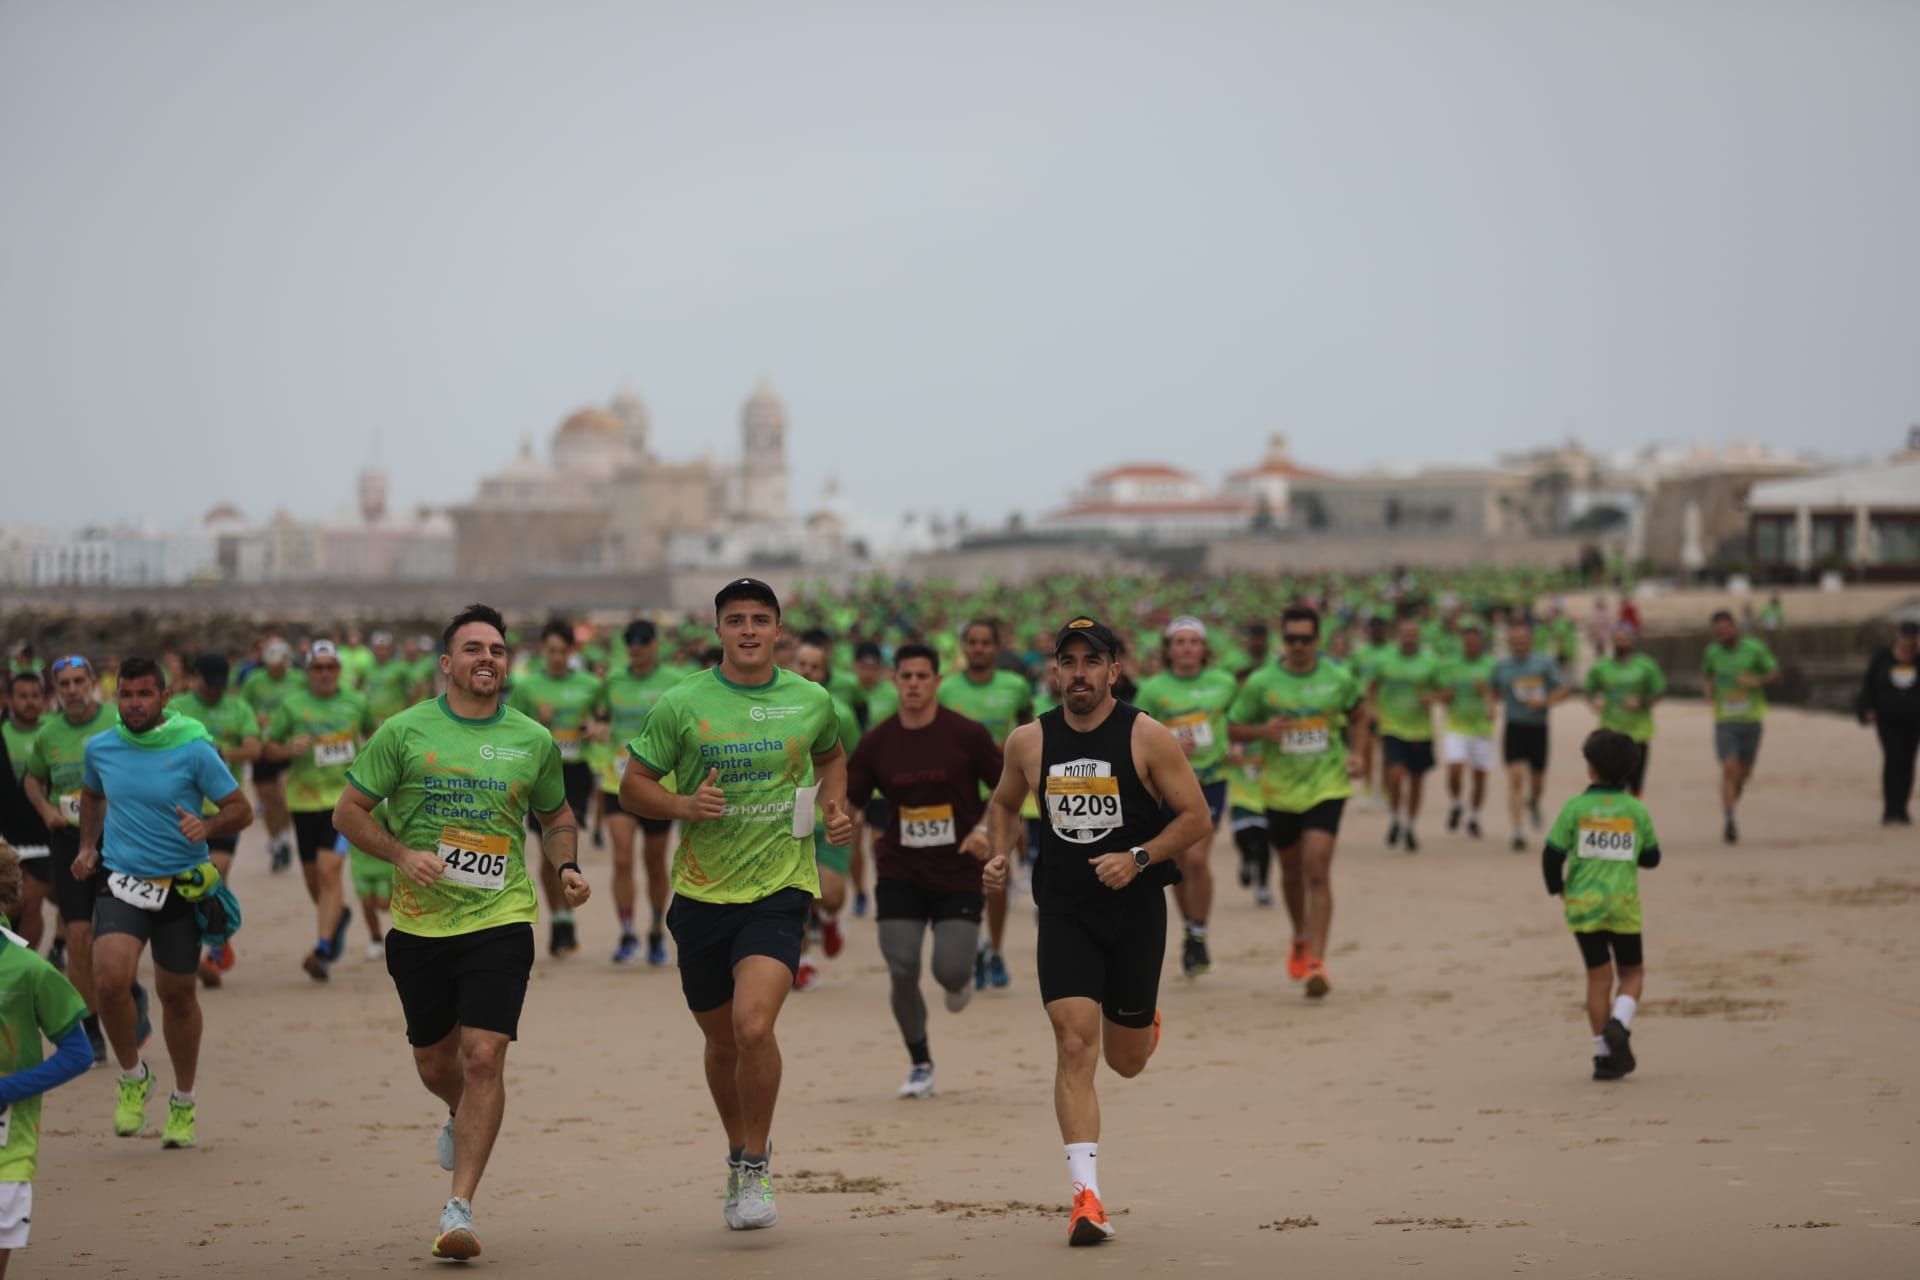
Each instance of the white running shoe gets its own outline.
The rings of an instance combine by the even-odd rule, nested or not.
[[[480,1255],[481,1248],[474,1230],[474,1223],[471,1205],[467,1200],[456,1198],[449,1200],[441,1215],[439,1231],[431,1251],[434,1257],[458,1260],[469,1260]]]
[[[725,1197],[723,1208],[723,1218],[726,1226],[732,1230],[743,1230],[744,1226],[739,1216],[740,1204],[740,1164],[730,1160],[728,1164],[728,1173]]]
[[[974,989],[971,983],[964,983],[959,989],[946,991],[944,995],[945,1006],[949,1012],[957,1013],[963,1010],[970,1002],[974,993]]]
[[[738,1230],[754,1230],[774,1227],[778,1222],[778,1213],[774,1200],[769,1165],[766,1161],[756,1162],[743,1161],[737,1166],[739,1199],[733,1226]]]
[[[364,958],[369,961],[376,961],[384,959],[384,941],[374,941],[367,944],[364,953]]]
[[[451,1172],[455,1166],[455,1119],[451,1112],[438,1134],[436,1151],[438,1163],[443,1170]]]
[[[908,1077],[899,1090],[898,1097],[905,1099],[923,1099],[931,1097],[935,1093],[934,1066],[930,1063],[920,1063],[912,1066]]]

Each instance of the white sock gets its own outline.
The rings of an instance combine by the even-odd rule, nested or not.
[[[147,1079],[150,1073],[146,1063],[142,1059],[136,1070],[130,1071],[123,1069],[121,1074],[123,1079],[139,1081]]]
[[[1188,933],[1197,938],[1204,938],[1207,933],[1207,925],[1204,923],[1196,923],[1189,921],[1185,926]]]
[[[1403,809],[1397,807],[1393,812],[1393,820],[1397,825],[1406,826],[1410,820]]]
[[[1634,1015],[1637,1010],[1637,1000],[1633,996],[1622,994],[1616,998],[1612,1011],[1613,1018],[1619,1021],[1623,1027],[1630,1027]]]
[[[183,1092],[175,1088],[171,1094],[171,1100],[176,1103],[193,1106],[196,1102],[196,1093],[192,1090]]]
[[[1097,1143],[1066,1144],[1065,1148],[1071,1180],[1076,1187],[1084,1187],[1098,1195],[1098,1190],[1095,1170],[1097,1149]]]
[[[1605,1040],[1604,1036],[1596,1035],[1593,1039],[1595,1057],[1609,1057],[1611,1051]]]

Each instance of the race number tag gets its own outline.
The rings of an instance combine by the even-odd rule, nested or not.
[[[1545,698],[1545,683],[1543,678],[1539,676],[1517,677],[1513,682],[1513,689],[1516,697],[1523,703],[1531,704]]]
[[[955,820],[952,805],[902,807],[899,811],[902,847],[918,849],[941,847],[955,844]]]
[[[1733,716],[1745,715],[1751,710],[1751,700],[1745,692],[1724,694],[1721,699],[1721,710],[1724,715]]]
[[[107,884],[111,895],[123,903],[145,911],[157,912],[165,905],[171,884],[171,879],[145,879],[118,872],[109,874]]]
[[[1171,718],[1168,722],[1168,726],[1185,751],[1191,754],[1208,751],[1215,743],[1211,721],[1206,712],[1193,712]]]
[[[576,762],[581,758],[583,749],[583,735],[580,729],[568,729],[554,730],[552,734],[560,759],[567,763]]]
[[[616,776],[622,779],[627,771],[630,755],[623,750],[615,758],[615,770]]]
[[[59,797],[59,810],[63,817],[71,824],[76,824],[80,821],[81,792],[72,792],[64,794]]]
[[[1053,827],[1060,832],[1090,831],[1102,832],[1121,826],[1121,806],[1118,780],[1112,777],[1048,776],[1046,785],[1048,810]]]
[[[1894,688],[1905,690],[1914,687],[1916,680],[1916,665],[1897,665],[1890,668],[1890,680]]]
[[[23,845],[16,847],[15,852],[21,862],[50,857],[50,845]]]
[[[511,838],[505,835],[489,835],[449,826],[442,829],[437,851],[445,866],[444,879],[468,887],[497,892],[503,888],[507,863],[511,853]]]
[[[1280,744],[1282,755],[1316,755],[1324,753],[1328,748],[1330,740],[1329,723],[1325,717],[1305,717],[1294,719],[1283,729]]]
[[[1577,848],[1579,857],[1590,859],[1633,863],[1637,858],[1637,835],[1634,820],[1629,817],[1585,817],[1579,821]]]
[[[809,787],[796,788],[792,824],[789,833],[796,838],[809,838],[814,834],[816,823],[816,805],[819,783]]]
[[[333,767],[351,765],[356,757],[356,746],[351,734],[334,734],[317,739],[311,752],[316,767]]]

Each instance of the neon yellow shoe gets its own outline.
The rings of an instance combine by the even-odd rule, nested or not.
[[[196,1144],[196,1104],[191,1102],[183,1102],[170,1098],[167,1122],[163,1134],[163,1148],[193,1148]]]
[[[117,1136],[126,1137],[139,1135],[146,1127],[146,1104],[153,1089],[153,1076],[150,1069],[142,1079],[136,1080],[121,1076],[114,1118],[114,1131]]]

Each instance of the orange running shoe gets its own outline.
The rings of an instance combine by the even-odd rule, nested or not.
[[[211,988],[219,988],[222,984],[222,974],[213,956],[205,954],[199,962],[198,973],[199,980],[204,987]]]
[[[222,973],[230,972],[234,968],[236,961],[236,956],[231,938],[230,938],[218,948],[217,965]]]
[[[1309,965],[1306,986],[1306,995],[1310,998],[1318,999],[1324,997],[1332,988],[1323,961],[1315,957]]]
[[[1290,946],[1287,961],[1287,973],[1291,980],[1300,981],[1308,975],[1311,960],[1307,940],[1295,938]]]
[[[1077,1183],[1069,1229],[1069,1246],[1089,1246],[1107,1241],[1115,1235],[1114,1229],[1107,1219],[1098,1195],[1091,1189]]]

